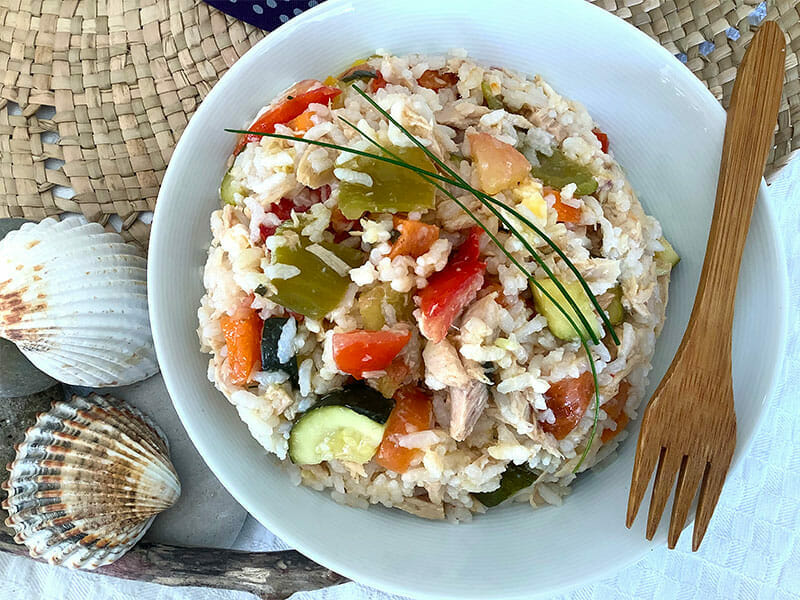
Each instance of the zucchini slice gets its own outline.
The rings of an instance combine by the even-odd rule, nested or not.
[[[537,475],[525,465],[518,465],[510,464],[502,476],[500,484],[498,488],[490,492],[476,493],[472,494],[474,498],[479,501],[488,508],[496,506],[515,494],[519,491],[530,486],[536,481]]]
[[[680,257],[669,242],[665,237],[660,237],[659,241],[665,249],[661,251],[656,252],[654,256],[656,264],[656,272],[658,276],[669,274],[671,270],[680,261]]]
[[[343,406],[369,418],[382,425],[387,421],[394,406],[394,401],[386,398],[376,390],[363,383],[355,383],[329,393],[321,398],[315,407],[328,406]]]
[[[556,337],[563,340],[578,340],[579,336],[558,308],[539,288],[532,285],[535,306],[538,312],[546,317],[550,331]],[[574,301],[588,322],[593,328],[596,335],[601,336],[601,329],[597,321],[592,303],[578,280],[562,283],[563,287]],[[588,336],[588,334],[575,311],[553,281],[548,278],[537,279],[537,281],[558,303],[562,305],[581,330],[582,334]]]
[[[318,464],[323,461],[336,459],[365,464],[373,457],[382,440],[386,422],[394,405],[393,401],[385,398],[378,392],[363,384],[354,384],[327,394],[311,409],[300,417],[293,425],[289,439],[289,455],[294,464]]]
[[[609,321],[612,326],[616,326],[623,322],[625,315],[624,308],[621,301],[622,295],[622,291],[620,286],[617,286],[612,289],[614,296],[612,301],[606,309],[606,311]]]
[[[281,358],[283,354],[281,346],[281,338],[289,324],[289,327],[284,344],[291,342],[296,330],[296,325],[293,317],[271,317],[264,321],[262,332],[261,343],[262,371],[283,371],[288,374],[292,382],[297,383],[298,379],[298,368],[297,359],[291,351],[283,362]]]
[[[303,415],[292,427],[289,440],[289,455],[294,464],[318,464],[324,461],[336,459],[359,463],[366,463],[372,458],[382,440],[385,426],[347,407],[331,405],[312,409]]]
[[[225,174],[220,185],[219,192],[221,203],[236,206],[236,203],[234,194],[237,193],[245,195],[246,191],[243,187],[236,182],[232,174],[232,166]]]

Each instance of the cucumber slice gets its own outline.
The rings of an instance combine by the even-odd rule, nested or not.
[[[664,248],[664,250],[656,252],[654,256],[656,263],[656,272],[658,276],[664,275],[668,274],[673,266],[677,265],[680,260],[680,257],[666,238],[662,237],[658,239]]]
[[[318,464],[324,461],[336,459],[359,463],[366,463],[372,458],[382,440],[385,426],[347,407],[330,405],[312,409],[306,413],[294,424],[289,437],[289,455],[294,464]]]
[[[575,330],[556,305],[546,297],[538,287],[532,286],[535,305],[538,312],[546,317],[550,331],[556,337],[563,340],[577,340],[579,336]],[[594,332],[599,338],[601,331],[591,301],[578,280],[561,284],[590,324],[594,324]],[[576,323],[584,335],[588,337],[588,333],[570,304],[551,279],[547,278],[537,279],[540,285],[562,306]]]

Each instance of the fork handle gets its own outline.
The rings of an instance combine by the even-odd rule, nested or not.
[[[714,213],[708,240],[705,259],[690,322],[703,324],[704,335],[714,332],[729,333],[733,322],[734,302],[740,264],[753,209],[776,125],[784,74],[785,54],[784,34],[775,22],[769,21],[763,24],[752,40],[739,67],[728,111]]]

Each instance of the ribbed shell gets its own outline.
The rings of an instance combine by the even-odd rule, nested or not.
[[[148,316],[146,281],[146,261],[134,246],[124,242],[119,234],[106,232],[98,223],[86,223],[80,216],[62,220],[46,219],[38,224],[26,224],[0,241],[0,336],[13,341],[35,366],[52,377],[68,384],[92,387],[121,386],[145,379],[158,371]]]
[[[8,467],[10,477],[2,486],[9,494],[2,506],[10,513],[5,523],[16,531],[15,540],[28,546],[31,556],[73,568],[93,569],[113,562],[127,552],[143,535],[156,515],[174,504],[180,495],[180,484],[169,458],[166,440],[153,423],[137,410],[118,399],[93,394],[86,398],[74,396],[70,402],[57,402],[49,412],[40,414],[17,450],[16,458]]]

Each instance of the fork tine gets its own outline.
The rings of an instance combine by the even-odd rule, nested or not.
[[[655,443],[650,443],[647,437],[646,422],[643,421],[642,428],[638,442],[629,495],[626,519],[626,526],[630,529],[635,519],[642,500],[646,492],[651,476],[659,457],[661,446]]]
[[[721,464],[716,460],[707,464],[700,492],[693,533],[692,550],[696,552],[701,543],[722,490],[730,460]]]
[[[706,461],[692,456],[685,456],[681,464],[673,506],[668,537],[668,548],[674,549],[682,531],[693,500],[706,468]]]
[[[660,461],[655,476],[648,517],[646,536],[648,540],[652,539],[656,531],[668,499],[673,489],[676,474],[684,455],[669,447],[662,449]]]

